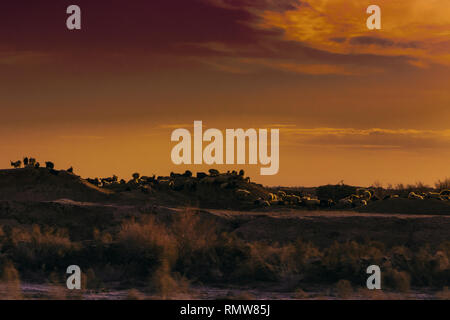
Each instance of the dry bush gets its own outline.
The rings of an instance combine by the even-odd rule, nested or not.
[[[399,271],[395,269],[389,269],[385,277],[385,283],[390,287],[400,292],[408,292],[410,289],[410,284],[411,278],[409,274],[407,272],[403,271]]]
[[[183,293],[189,293],[189,284],[188,280],[178,274],[172,273],[168,261],[164,260],[161,265],[156,271],[153,275],[150,280],[149,286],[151,291],[158,293],[162,299],[168,299],[178,294]]]
[[[171,231],[177,242],[180,252],[195,250],[212,246],[216,243],[218,237],[218,233],[215,226],[212,221],[201,219],[197,213],[189,210],[187,210],[176,216],[171,226]]]
[[[330,247],[323,249],[323,257],[321,260],[321,264],[324,268],[321,277],[329,281],[337,281],[344,278],[360,283],[365,280],[365,272],[368,265],[362,261],[370,261],[375,264],[379,264],[383,256],[383,249],[381,245],[376,243],[362,244],[353,241],[342,243],[335,242]]]
[[[249,244],[250,250],[250,255],[249,260],[246,265],[241,271],[256,280],[278,280],[289,276],[293,274],[297,273],[297,266],[295,254],[296,254],[296,248],[292,245],[278,246],[259,243]]]
[[[139,290],[135,289],[131,289],[127,291],[127,298],[126,296],[125,300],[144,300],[145,297],[144,296]]]
[[[12,260],[21,268],[25,267],[36,272],[40,270],[51,270],[57,267],[65,264],[64,258],[77,250],[77,246],[71,242],[67,234],[64,230],[49,228],[43,232],[38,225],[33,225],[32,230],[13,228],[10,235],[10,241],[11,245],[9,253]]]
[[[438,189],[438,191],[446,190],[450,189],[450,178],[446,178],[443,180],[438,180],[435,184],[436,189]]]
[[[336,285],[336,293],[337,297],[345,299],[350,298],[353,293],[353,289],[351,284],[350,281],[342,279],[343,280],[339,280]]]
[[[306,299],[310,297],[310,295],[300,288],[299,288],[295,290],[294,294],[294,298],[297,299]]]
[[[295,242],[295,256],[297,267],[299,271],[303,271],[307,270],[309,265],[311,261],[315,261],[321,258],[322,256],[321,252],[311,242],[307,242],[299,240]]]
[[[442,291],[439,292],[435,295],[437,299],[444,300],[450,300],[450,291],[448,287],[444,287]]]
[[[6,261],[3,267],[0,280],[0,285],[1,299],[10,300],[17,300],[22,298],[22,294],[20,284],[20,278],[19,273],[11,261]]]
[[[154,273],[161,265],[163,261],[167,261],[170,267],[174,264],[177,258],[177,245],[176,240],[167,230],[165,226],[156,222],[153,217],[147,217],[144,221],[138,222],[133,220],[123,223],[117,237],[117,244],[118,250],[113,255],[119,257],[125,267],[125,272],[134,276],[127,279],[129,280],[146,278]]]
[[[117,239],[123,249],[129,252],[129,254],[138,254],[149,249],[156,249],[160,255],[160,262],[163,258],[173,262],[176,258],[177,253],[176,250],[176,241],[173,236],[169,234],[166,228],[162,225],[156,222],[153,217],[149,217],[144,221],[140,222],[136,222],[133,220],[123,223],[119,232]]]

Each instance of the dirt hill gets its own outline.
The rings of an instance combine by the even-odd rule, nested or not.
[[[387,213],[410,214],[442,215],[450,215],[450,201],[442,201],[434,199],[416,200],[402,198],[391,199],[382,201],[371,202],[366,206],[355,209],[360,212],[375,213]]]
[[[0,170],[0,200],[33,201],[49,201],[66,198],[78,201],[90,201],[95,202],[100,201],[107,201],[112,198],[113,192],[106,189],[101,189],[89,183],[85,180],[74,174],[64,171],[51,170],[44,168],[22,168],[20,169]]]

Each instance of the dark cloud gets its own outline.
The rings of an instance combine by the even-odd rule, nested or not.
[[[251,8],[261,10],[267,10],[279,12],[282,12],[290,10],[294,10],[302,6],[309,6],[308,2],[297,0],[209,0],[209,2],[214,3],[221,6],[230,8]]]
[[[396,42],[389,39],[382,38],[376,37],[364,36],[360,36],[358,37],[354,37],[349,40],[349,44],[356,45],[375,45],[383,47],[397,47],[406,49],[409,48],[414,49],[419,48],[421,44],[417,41],[403,42]]]
[[[161,67],[193,63],[188,58],[193,57],[198,59],[233,58],[237,60],[244,58],[282,59],[289,63],[310,63],[375,66],[380,65],[398,65],[409,60],[403,57],[388,57],[366,54],[340,54],[312,48],[300,42],[283,40],[284,31],[279,29],[262,29],[255,26],[260,18],[257,13],[265,10],[278,11],[291,10],[300,6],[308,6],[307,2],[296,0],[153,0],[135,0],[131,2],[124,0],[78,0],[77,4],[82,8],[82,31],[68,31],[65,26],[67,6],[73,3],[69,0],[48,1],[42,2],[18,0],[0,3],[0,20],[2,24],[0,31],[0,43],[7,52],[35,52],[40,55],[47,55],[55,57],[55,62],[68,62],[81,66],[89,62],[101,64],[107,62],[112,57],[121,56],[129,61],[134,59],[134,64],[153,64]],[[374,44],[385,47],[397,46],[414,47],[415,43],[399,44],[386,39],[370,37],[356,37],[349,40],[349,44],[360,45]],[[346,42],[345,38],[333,38],[334,42]],[[131,62],[121,62],[130,66]],[[200,67],[194,63],[195,68]]]

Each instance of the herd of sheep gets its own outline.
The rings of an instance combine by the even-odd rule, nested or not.
[[[113,189],[118,189],[122,187],[126,190],[138,189],[146,193],[149,193],[155,190],[192,191],[196,191],[198,187],[210,187],[214,186],[223,189],[232,189],[243,183],[250,183],[250,178],[244,176],[244,171],[229,171],[226,173],[221,173],[217,170],[210,168],[209,173],[199,172],[194,177],[191,171],[187,170],[182,174],[172,172],[169,176],[142,176],[138,173],[134,173],[131,180],[127,181],[123,179],[119,180],[117,176],[102,178],[87,179],[87,181],[99,187],[103,187]]]
[[[23,168],[40,168],[40,163],[35,159],[37,158],[28,157],[24,157],[23,160],[11,161],[10,162],[11,167],[16,168],[21,168],[23,163]],[[45,168],[52,170],[54,170],[54,163],[50,161],[46,161],[45,164]],[[73,173],[73,169],[71,166],[70,168],[65,171],[72,173]]]
[[[215,169],[210,169],[208,173],[198,171],[195,177],[189,169],[182,174],[172,173],[168,176],[142,176],[138,173],[134,173],[129,181],[121,180],[115,175],[105,178],[85,179],[90,183],[101,188],[107,188],[119,191],[139,190],[145,193],[151,193],[155,191],[176,191],[195,192],[200,189],[215,192],[231,194],[236,200],[246,203],[251,203],[257,207],[284,206],[296,206],[305,207],[309,209],[324,208],[347,209],[367,206],[370,202],[400,198],[398,195],[389,195],[382,198],[377,197],[373,190],[364,188],[356,189],[356,192],[341,199],[320,199],[316,196],[306,195],[296,192],[277,190],[272,192],[258,184],[250,183],[250,178],[244,176],[244,170],[221,173]],[[442,201],[450,201],[450,190],[444,190],[440,192],[410,192],[407,198],[413,200],[435,199]],[[30,168],[39,168],[41,164],[34,158],[24,156],[23,160],[11,161],[11,167],[16,168]],[[55,173],[53,162],[47,161],[44,167]],[[66,172],[73,173],[73,169],[71,166]]]
[[[414,192],[410,192],[408,196],[408,199],[419,200],[432,199],[444,201],[450,201],[450,190],[443,190],[440,192],[430,192],[424,193]]]

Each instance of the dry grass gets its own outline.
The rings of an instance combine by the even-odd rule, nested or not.
[[[336,293],[337,297],[344,299],[346,299],[350,298],[353,294],[353,288],[350,282],[350,281],[342,279],[343,280],[339,280],[336,285]]]
[[[2,272],[0,280],[0,292],[2,292],[1,299],[8,300],[17,300],[22,298],[21,285],[19,273],[12,263],[9,261],[7,261],[4,266]]]
[[[444,287],[442,291],[439,292],[435,295],[437,299],[444,300],[450,300],[450,291],[448,287]]]
[[[446,190],[450,189],[450,178],[446,178],[442,180],[438,180],[435,184],[436,189],[440,191],[445,190]]]

